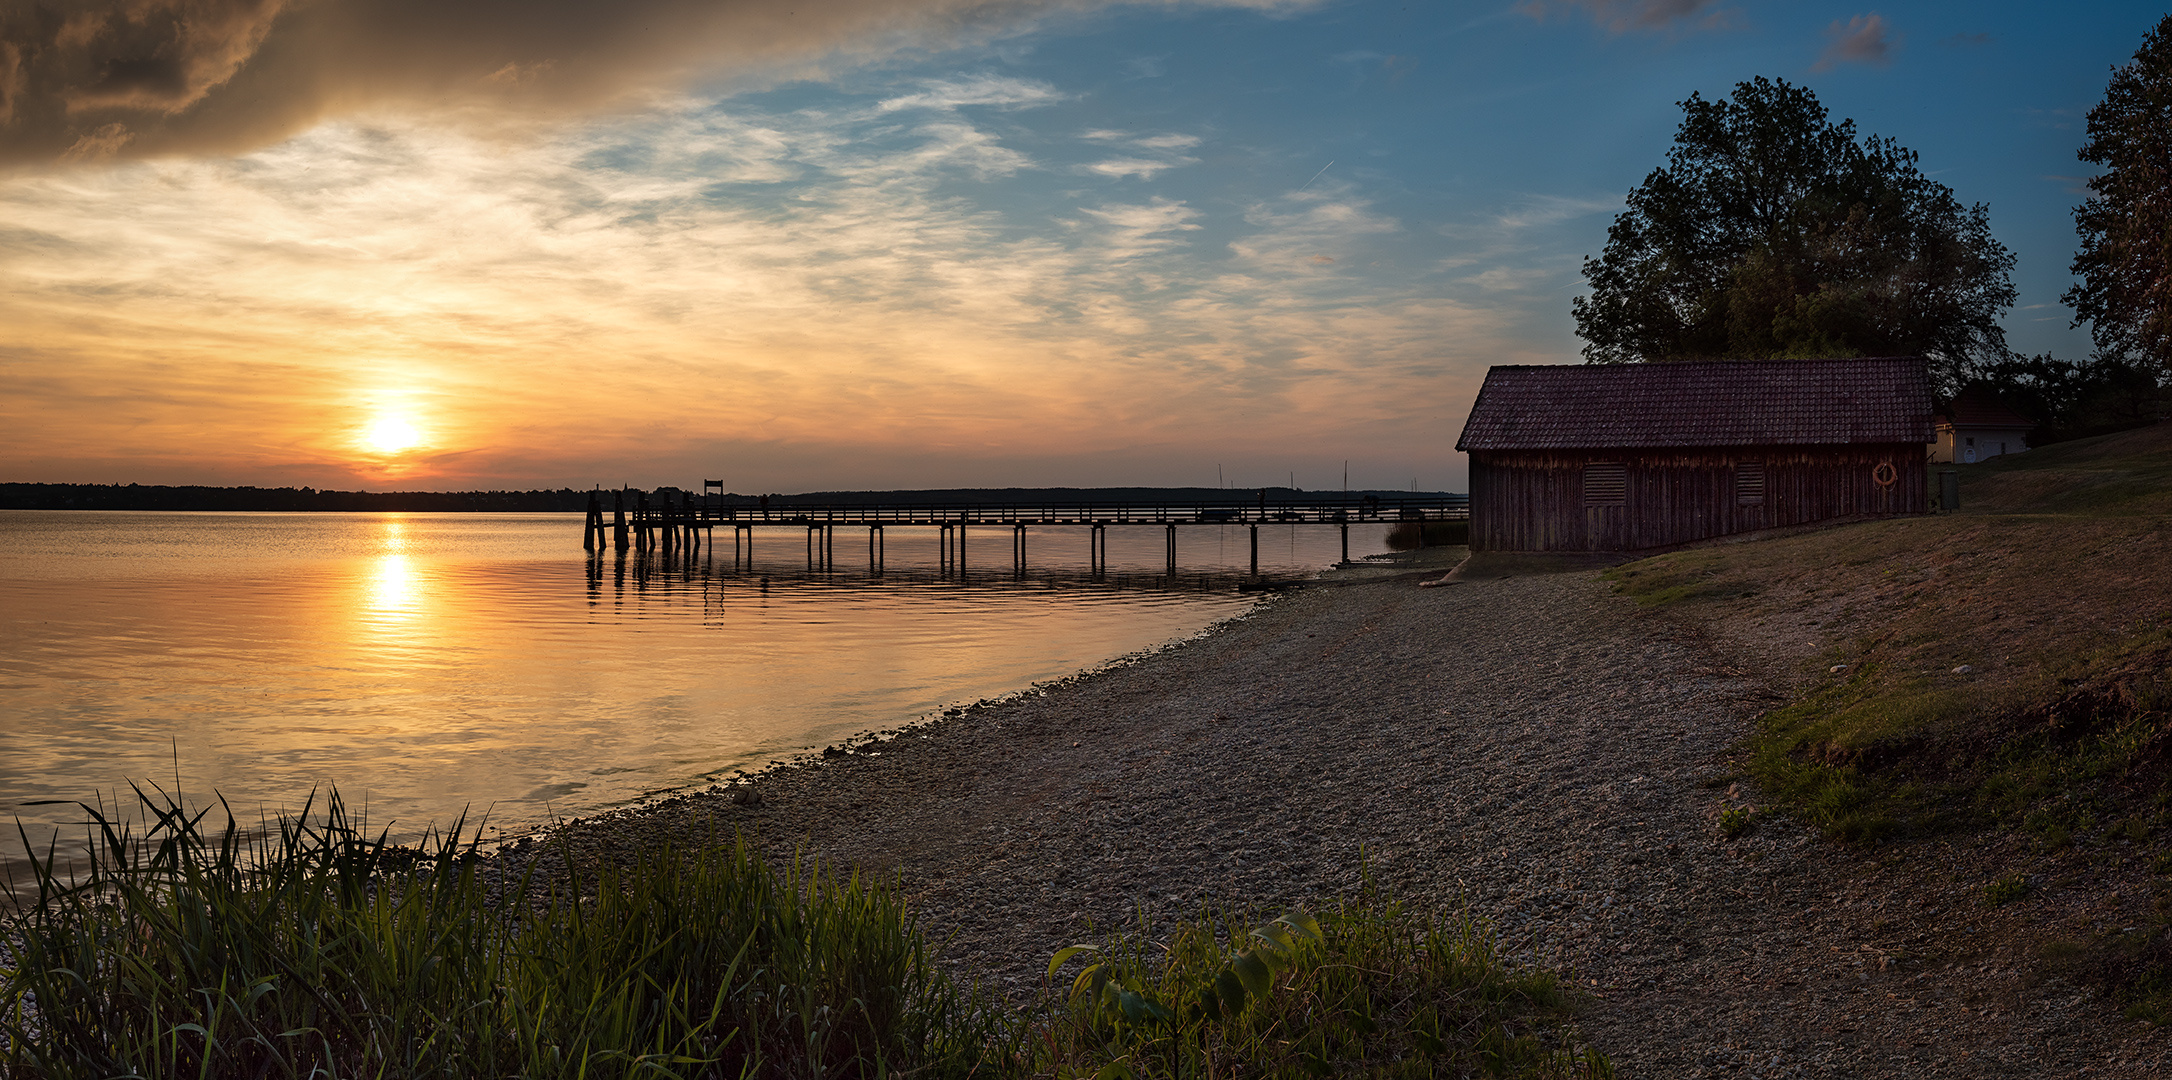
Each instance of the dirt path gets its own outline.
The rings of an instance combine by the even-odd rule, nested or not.
[[[760,802],[706,794],[571,828],[584,843],[623,844],[632,831],[739,829],[768,849],[896,872],[957,970],[1022,991],[1034,985],[1052,950],[1129,918],[1189,913],[1208,901],[1280,908],[1353,889],[1362,866],[1412,900],[1472,904],[1520,954],[1563,968],[1595,996],[1583,1026],[1629,1077],[2164,1076],[2168,1039],[2002,950],[2001,924],[1967,907],[1981,883],[1958,852],[1894,865],[1838,848],[1783,820],[1768,820],[1738,841],[1723,840],[1711,820],[1729,786],[1725,751],[1767,700],[1756,683],[1660,621],[1643,618],[1588,572],[1416,589],[1413,574],[1363,576],[1286,595],[1219,633],[1043,694],[961,715],[813,767],[778,769],[751,785]]]

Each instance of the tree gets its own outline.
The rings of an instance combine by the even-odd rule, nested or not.
[[[2028,437],[2029,446],[2036,446],[2130,429],[2155,423],[2161,409],[2157,369],[2146,364],[2103,355],[2087,361],[2057,359],[2047,353],[2032,357],[2014,356],[1981,365],[1970,385],[2038,424]]]
[[[2088,320],[2100,358],[2132,358],[2172,372],[2172,15],[2166,16],[2146,38],[2129,65],[2115,69],[2103,101],[2087,114],[2087,139],[2078,156],[2081,160],[2103,166],[2105,171],[2088,182],[2091,197],[2073,212],[2082,243],[2070,269],[2081,280],[2061,297],[2076,313],[2075,325]]]
[[[1760,77],[1738,85],[1726,101],[1690,96],[1667,163],[1628,194],[1628,206],[1612,223],[1603,255],[1583,264],[1592,293],[1573,302],[1586,359],[1601,363],[1716,358],[1797,358],[1862,355],[1925,355],[1950,388],[1975,364],[2007,356],[1999,317],[2014,301],[2011,253],[1990,235],[1986,206],[1961,207],[1950,190],[1919,172],[1916,155],[1891,139],[1857,138],[1852,119],[1833,124],[1811,90]]]

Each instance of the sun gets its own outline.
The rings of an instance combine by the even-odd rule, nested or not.
[[[361,440],[365,447],[378,454],[394,454],[411,449],[421,444],[423,438],[415,425],[404,417],[396,415],[384,415],[375,419],[364,431]]]

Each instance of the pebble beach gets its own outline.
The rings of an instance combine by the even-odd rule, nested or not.
[[[1965,853],[1930,850],[1906,861],[1843,848],[1777,815],[1730,840],[1714,824],[1722,806],[1753,805],[1728,756],[1776,688],[1689,631],[1641,612],[1591,571],[1511,576],[1429,589],[1461,549],[1436,549],[1343,570],[1274,597],[1211,632],[1074,679],[768,769],[744,782],[559,826],[554,838],[600,858],[644,840],[742,836],[768,853],[894,876],[954,973],[1023,998],[1037,992],[1050,953],[1120,926],[1155,925],[1214,905],[1275,913],[1355,891],[1365,874],[1413,904],[1467,908],[1493,922],[1512,956],[1556,969],[1587,994],[1581,1028],[1627,1077],[2165,1076],[2168,1040],[2075,986],[1999,949],[2004,914],[1973,911]],[[499,858],[510,869],[553,843],[509,847]]]

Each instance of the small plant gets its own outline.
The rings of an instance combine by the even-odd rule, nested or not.
[[[2028,892],[2029,886],[2025,875],[2014,873],[1994,880],[1984,885],[1983,894],[1985,904],[1995,907],[2005,905],[2021,898]]]
[[[1749,831],[1753,824],[1756,812],[1753,807],[1742,807],[1730,806],[1722,809],[1717,818],[1718,827],[1723,836],[1729,839],[1735,839]]]
[[[1137,934],[1060,951],[1049,966],[1050,977],[1074,958],[1091,961],[1072,981],[1060,1011],[1040,1040],[1048,1057],[1036,1071],[1057,1077],[1135,1080],[1157,1077],[1309,1078],[1342,1075],[1418,1077],[1475,1075],[1590,1080],[1613,1076],[1608,1059],[1582,1043],[1568,1023],[1571,994],[1549,973],[1513,969],[1501,958],[1489,926],[1467,914],[1443,918],[1414,915],[1368,886],[1357,901],[1329,905],[1317,918],[1299,911],[1258,926],[1232,915],[1202,915],[1159,943]]]

